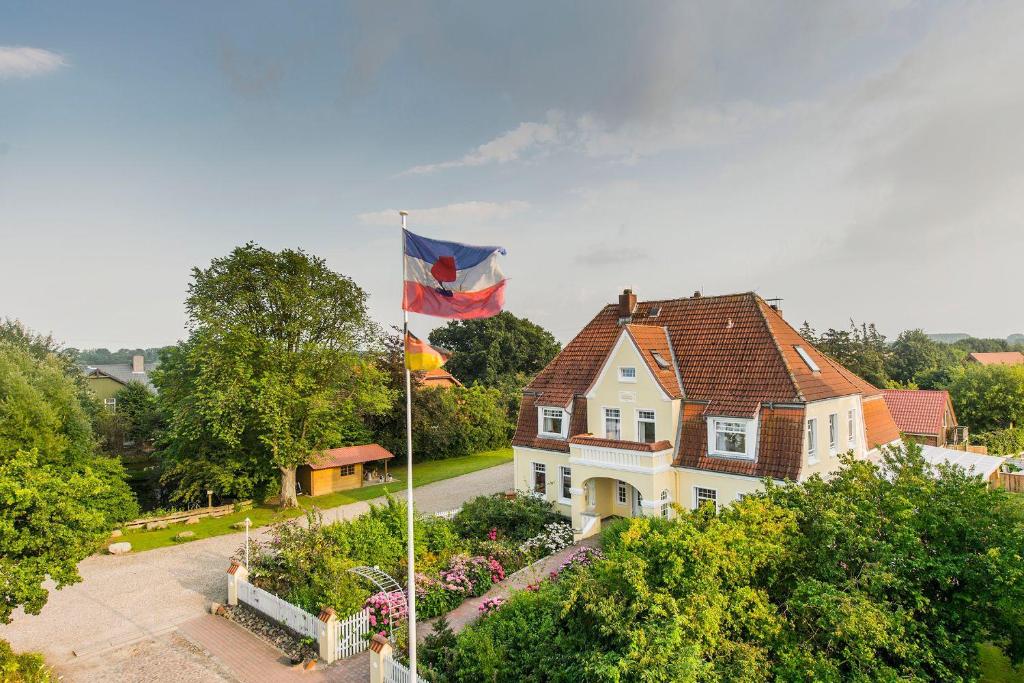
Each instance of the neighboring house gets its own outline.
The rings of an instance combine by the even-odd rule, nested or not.
[[[964,446],[968,440],[967,426],[959,426],[948,391],[942,390],[887,390],[883,390],[883,395],[892,416],[900,432],[920,444],[943,447],[948,446]]]
[[[463,387],[462,383],[445,369],[435,369],[427,371],[413,373],[421,388],[442,388]]]
[[[690,509],[706,502],[720,507],[762,487],[762,479],[801,481],[814,474],[827,475],[839,466],[838,454],[849,450],[862,459],[878,446],[899,440],[899,433],[880,391],[819,352],[784,321],[779,311],[754,293],[641,302],[627,289],[616,304],[606,306],[525,389],[514,444],[515,485],[554,501],[571,519],[579,538],[598,532],[602,517],[671,514],[671,502]]]
[[[317,496],[338,491],[362,487],[364,479],[364,467],[366,463],[383,461],[383,480],[387,479],[386,469],[388,460],[393,459],[394,455],[376,443],[365,445],[337,448],[315,453],[306,464],[300,465],[297,469],[297,480],[303,492],[313,496]]]
[[[969,360],[984,365],[1020,365],[1024,364],[1024,355],[1020,352],[1014,351],[1012,352],[991,352],[989,353],[977,352],[969,354]]]
[[[149,377],[149,372],[158,366],[157,362],[146,363],[143,355],[134,355],[131,363],[87,366],[83,369],[87,385],[109,410],[116,410],[116,394],[131,382],[138,382],[146,386],[153,394],[157,392]]]

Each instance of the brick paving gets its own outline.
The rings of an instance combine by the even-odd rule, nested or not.
[[[186,622],[179,627],[180,633],[201,648],[226,669],[241,683],[289,683],[301,681],[309,683],[366,683],[369,676],[369,652],[364,652],[359,655],[308,671],[292,666],[289,659],[284,653],[242,627],[224,618],[207,614]]]

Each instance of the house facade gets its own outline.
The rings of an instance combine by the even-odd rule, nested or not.
[[[826,475],[838,467],[838,454],[851,450],[861,459],[878,446],[898,440],[899,434],[880,391],[813,348],[766,302],[754,293],[641,302],[627,289],[616,304],[606,306],[525,389],[514,444],[515,486],[549,498],[570,518],[579,538],[595,534],[610,516],[671,515],[673,502],[690,509],[706,503],[720,507],[762,487],[763,479],[800,481],[815,474]]]
[[[143,355],[134,355],[131,363],[98,365],[86,366],[83,371],[86,384],[107,409],[112,411],[116,410],[116,394],[130,383],[135,382],[141,383],[151,392],[155,394],[156,390],[149,377],[149,373],[157,367],[158,363],[154,362],[147,363]]]

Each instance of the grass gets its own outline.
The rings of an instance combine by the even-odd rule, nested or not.
[[[985,643],[980,647],[981,661],[981,683],[1024,683],[1024,665],[1013,667],[1007,657],[994,645]]]
[[[127,531],[117,540],[130,542],[134,553],[177,544],[173,537],[184,529],[194,532],[194,540],[239,532],[231,526],[249,517],[254,528],[283,521],[303,515],[310,508],[326,509],[382,496],[387,492],[395,492],[405,487],[405,466],[388,469],[396,479],[394,483],[376,485],[314,497],[304,496],[299,497],[300,508],[280,511],[271,505],[259,505],[218,518],[204,518],[194,525],[174,524],[165,529],[148,531],[142,530]],[[512,448],[506,448],[463,457],[414,463],[414,483],[415,487],[470,473],[509,462],[512,458]]]

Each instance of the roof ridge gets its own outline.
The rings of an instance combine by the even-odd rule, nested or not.
[[[706,295],[683,297],[678,297],[637,301],[637,305],[646,304],[671,302],[680,301],[695,301],[747,296],[752,294],[754,297],[761,298],[753,291],[746,291],[744,292],[737,292],[728,294]],[[612,303],[607,306],[615,306],[618,304]]]
[[[768,305],[753,292],[755,306],[765,327],[782,364],[792,385],[796,395],[801,401],[807,401],[796,379],[794,372],[787,361],[771,324],[768,320],[767,314],[761,304]]]

